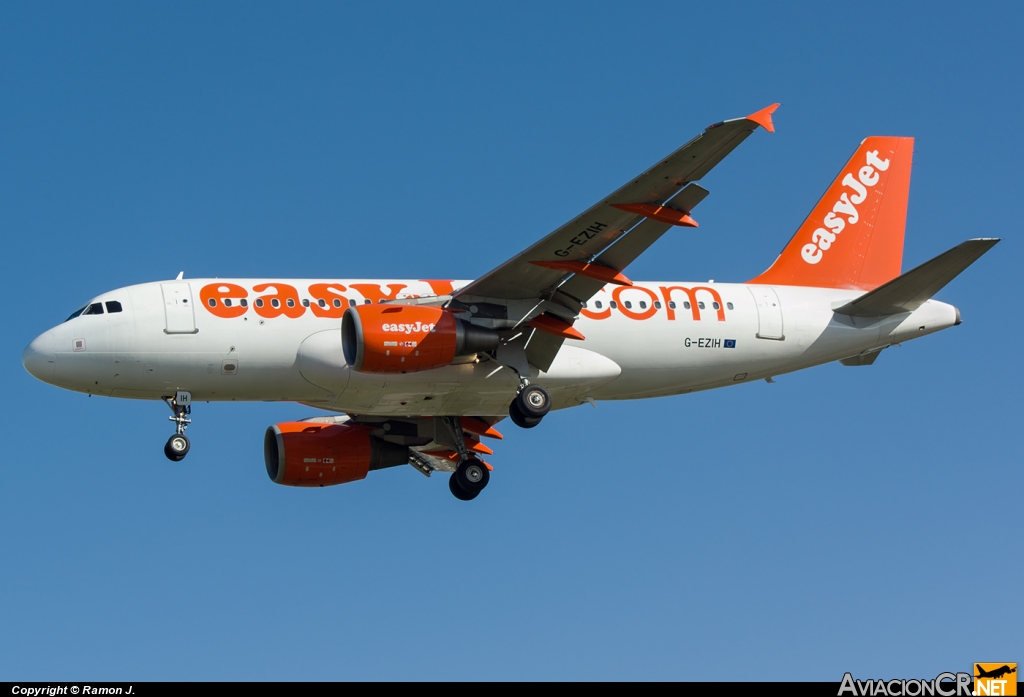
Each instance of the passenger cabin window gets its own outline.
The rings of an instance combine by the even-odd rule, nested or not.
[[[625,300],[624,305],[626,309],[631,309],[632,307],[631,301],[626,301]]]
[[[713,309],[718,310],[720,309],[720,304],[717,302],[713,302]]]
[[[657,309],[661,309],[662,307],[662,305],[660,301],[656,301],[655,303],[654,301],[654,307]]]
[[[289,307],[293,307],[295,306],[294,299],[290,298],[289,297],[286,301],[287,306]]]
[[[644,301],[640,301],[639,304],[641,309],[646,309],[647,307],[647,303]]]
[[[702,300],[701,302],[698,302],[698,308],[701,309],[705,309],[705,304]]]
[[[265,305],[262,298],[257,298],[255,302],[255,306],[259,308],[261,308]]]
[[[676,309],[676,304],[673,300],[668,303],[668,307],[673,310]]]
[[[684,301],[683,305],[684,309],[688,309],[687,310],[691,309],[691,305],[690,302],[686,301]]]
[[[602,301],[595,301],[595,306],[597,309],[601,309],[602,307]]]
[[[225,306],[227,307],[231,307],[232,305],[232,300],[229,298],[223,300]]]
[[[242,307],[246,307],[248,306],[248,302],[247,299],[242,299],[241,298],[240,303]]]
[[[303,299],[302,301],[302,305],[305,307],[309,307],[310,305],[310,301],[307,299]]]
[[[118,301],[107,301],[105,304],[108,313],[117,313],[122,312],[122,304]]]
[[[92,303],[86,307],[82,313],[82,315],[98,315],[103,314],[103,308],[102,303]]]
[[[275,308],[279,308],[280,306],[280,302],[277,298],[273,298],[271,301],[271,305]]]
[[[321,308],[326,307],[327,302],[322,298],[318,300],[318,304]],[[336,306],[340,306],[340,301],[339,303],[336,299]]]
[[[216,307],[216,299],[214,298],[208,298],[208,303],[210,307]]]
[[[610,303],[610,307],[614,309],[618,308],[617,307],[617,305],[616,301],[611,301]]]
[[[349,306],[351,307],[355,307],[356,305],[356,301],[353,299],[349,299]]]
[[[732,310],[734,309],[733,303],[729,302],[726,304],[727,309]]]

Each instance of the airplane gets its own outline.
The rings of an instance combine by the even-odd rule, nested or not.
[[[976,678],[990,678],[997,679],[1009,674],[1016,672],[1016,667],[1011,667],[1005,664],[998,668],[988,671],[981,668],[980,665],[976,664]]]
[[[547,236],[476,280],[258,279],[176,279],[129,286],[101,294],[31,342],[21,357],[26,370],[41,381],[86,394],[167,402],[176,428],[163,450],[172,462],[186,457],[193,401],[294,401],[329,413],[270,426],[264,436],[264,460],[270,480],[288,486],[326,486],[364,479],[370,471],[407,464],[424,474],[449,473],[449,489],[458,500],[473,500],[487,486],[493,467],[480,456],[494,453],[481,438],[502,438],[494,426],[507,416],[520,428],[535,428],[550,411],[606,400],[644,399],[736,385],[835,361],[848,366],[870,366],[887,347],[961,324],[960,310],[932,297],[1000,240],[971,239],[901,275],[914,138],[874,136],[864,139],[769,269],[745,283],[633,282],[623,270],[671,228],[697,228],[692,212],[709,193],[698,182],[759,127],[773,133],[776,103],[746,117],[719,122]]]

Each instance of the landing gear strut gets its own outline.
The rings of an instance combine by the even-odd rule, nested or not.
[[[476,498],[489,482],[490,472],[488,466],[477,458],[471,456],[465,444],[465,439],[460,417],[441,417],[460,459],[459,465],[449,480],[449,487],[452,494],[461,501],[468,501]]]
[[[174,397],[165,397],[164,399],[174,414],[168,419],[176,423],[176,433],[170,437],[164,447],[164,454],[170,460],[176,462],[180,461],[186,456],[190,449],[189,439],[184,435],[186,429],[191,422],[189,416],[191,412],[191,394],[186,391],[178,391]]]
[[[511,403],[509,409],[510,418],[518,426],[525,428],[532,428],[539,424],[543,418],[551,410],[551,398],[546,389],[539,385],[534,385],[523,379],[516,397]]]

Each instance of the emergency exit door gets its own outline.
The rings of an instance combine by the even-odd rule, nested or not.
[[[194,334],[198,331],[195,324],[193,304],[189,282],[169,282],[161,285],[163,295],[166,325],[165,332],[169,334]]]
[[[756,336],[761,339],[784,340],[783,316],[780,302],[776,293],[772,287],[766,286],[747,286],[754,298],[757,308],[759,323],[759,328]]]

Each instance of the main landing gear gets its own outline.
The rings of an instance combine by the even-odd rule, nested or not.
[[[509,413],[511,420],[518,426],[524,428],[532,428],[539,424],[545,415],[550,411],[552,402],[550,394],[541,385],[532,385],[524,377],[516,397],[510,404]]]
[[[460,418],[456,416],[441,417],[450,440],[458,453],[460,462],[455,471],[449,479],[449,487],[452,494],[461,501],[468,501],[475,499],[488,484],[490,476],[490,469],[485,463],[471,455],[466,446],[465,437]]]
[[[468,501],[474,499],[486,486],[489,481],[489,471],[486,465],[476,458],[469,458],[462,461],[449,480],[449,487],[452,494],[461,501]]]
[[[449,479],[449,489],[456,498],[463,501],[474,500],[487,485],[490,477],[489,467],[482,461],[470,455],[465,445],[465,439],[459,417],[441,417],[446,427],[447,434],[458,453],[460,461],[458,466]],[[511,402],[509,411],[512,421],[522,428],[534,428],[550,410],[552,405],[551,397],[547,390],[539,385],[532,385],[523,377],[515,399]]]
[[[176,433],[170,437],[164,447],[164,454],[170,460],[176,462],[181,461],[188,453],[190,449],[189,439],[184,435],[185,430],[191,422],[189,416],[191,412],[191,394],[186,391],[178,391],[174,397],[165,397],[164,399],[174,414],[168,419],[176,423]]]

